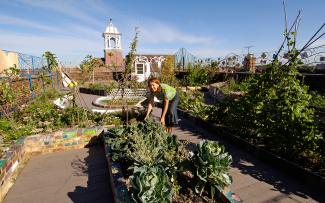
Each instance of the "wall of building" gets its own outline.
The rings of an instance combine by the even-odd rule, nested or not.
[[[1,50],[0,51],[0,74],[6,69],[15,65],[18,67],[19,66],[18,57],[18,53],[14,52],[9,52]]]

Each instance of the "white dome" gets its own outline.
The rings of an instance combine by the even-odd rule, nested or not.
[[[106,27],[106,29],[104,33],[105,33],[120,34],[117,29],[113,24],[111,20],[110,21],[109,25]]]

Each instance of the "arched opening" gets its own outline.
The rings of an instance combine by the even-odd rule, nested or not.
[[[109,48],[116,48],[116,39],[114,38],[110,38],[109,43]]]

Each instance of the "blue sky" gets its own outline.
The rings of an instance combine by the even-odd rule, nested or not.
[[[139,27],[140,33],[138,48],[138,53],[175,53],[179,48],[184,47],[194,54],[200,57],[209,57],[216,58],[232,52],[240,54],[246,52],[245,46],[251,45],[253,52],[271,51],[278,48],[283,39],[284,19],[282,0],[202,0],[198,1],[182,0],[82,0],[0,0],[0,49],[11,50],[36,55],[40,55],[45,51],[49,50],[57,54],[60,59],[66,62],[76,63],[88,54],[103,58],[103,42],[102,33],[108,24],[109,18],[113,18],[113,23],[122,34],[122,45],[124,54],[128,53],[130,41],[134,35],[134,27]],[[298,35],[299,45],[303,44],[325,21],[325,0],[286,0],[289,22],[293,21],[300,8],[302,12],[302,18]],[[317,44],[325,44],[324,37]]]

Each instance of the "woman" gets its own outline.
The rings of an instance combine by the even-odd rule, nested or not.
[[[171,134],[173,125],[178,124],[177,107],[179,100],[179,95],[175,88],[170,86],[166,84],[160,83],[160,80],[156,78],[151,78],[148,82],[148,86],[151,93],[149,99],[148,107],[145,118],[146,119],[148,118],[152,109],[154,102],[154,98],[155,96],[158,100],[162,100],[163,102],[162,112],[161,116],[160,121],[162,125],[166,126],[167,132]]]

